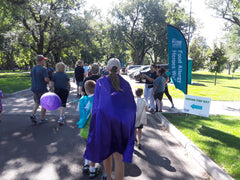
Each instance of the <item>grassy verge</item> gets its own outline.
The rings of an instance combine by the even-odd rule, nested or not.
[[[240,122],[239,117],[225,116],[211,116],[208,118],[201,117],[193,115],[177,114],[164,114],[165,117],[173,124],[196,145],[204,152],[223,169],[230,175],[237,180],[240,180],[240,130],[239,132],[240,126]]]
[[[188,94],[190,95],[208,97],[212,99],[212,100],[231,101],[240,101],[239,91],[240,87],[240,72],[238,72],[233,75],[228,75],[227,72],[222,73],[218,75],[217,80],[217,84],[215,87],[214,82],[214,74],[206,71],[199,71],[197,72],[193,72],[192,75],[192,84],[188,86]],[[170,94],[175,98],[184,98],[184,95],[180,90],[176,89],[174,85],[170,85],[168,86]]]
[[[0,88],[3,92],[3,94],[7,93],[11,93],[26,89],[30,88],[31,86],[30,73],[22,73],[17,72],[13,73],[0,73]],[[66,73],[70,76],[68,77],[73,77],[73,72],[68,72]]]
[[[30,74],[28,73],[0,73],[0,87],[3,92],[3,94],[6,93],[11,93],[22,90],[29,88],[30,88],[31,84],[30,78]]]

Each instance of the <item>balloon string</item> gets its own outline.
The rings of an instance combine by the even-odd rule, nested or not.
[[[79,99],[78,99],[71,101],[66,103],[66,104],[70,104],[74,102],[79,101]],[[63,105],[63,104],[62,103],[62,105]]]

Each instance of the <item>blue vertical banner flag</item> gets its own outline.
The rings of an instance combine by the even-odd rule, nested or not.
[[[170,70],[172,80],[176,88],[180,90],[185,94],[187,94],[188,70],[188,49],[186,41],[183,35],[180,30],[173,26],[169,25],[168,24],[167,30],[168,28],[168,45],[169,65],[169,72]]]

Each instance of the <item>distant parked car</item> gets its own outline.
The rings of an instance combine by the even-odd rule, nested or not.
[[[137,81],[143,82],[142,81],[142,79],[141,72],[146,70],[149,71],[150,69],[150,65],[146,65],[144,66],[143,66],[134,72],[133,77],[132,78],[136,80]]]
[[[165,69],[167,73],[168,70],[169,72],[169,64],[156,64],[156,66],[159,66]]]
[[[134,78],[136,81],[143,82],[143,79],[141,74],[146,74],[150,73],[150,65],[147,66],[142,70],[138,72],[136,72],[134,76],[136,76]],[[156,64],[156,66],[159,66],[166,69],[166,72],[169,71],[169,65],[167,64]]]
[[[126,67],[125,71],[128,75],[128,72],[129,70],[137,67],[141,67],[141,65],[130,65]]]
[[[126,67],[122,67],[120,71],[121,71],[121,74],[126,74]]]
[[[131,69],[128,71],[128,76],[133,79],[135,78],[133,77],[136,71],[139,71],[137,70],[141,69],[141,65],[140,67],[136,67]]]

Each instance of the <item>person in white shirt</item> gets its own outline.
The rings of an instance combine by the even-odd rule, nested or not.
[[[143,125],[146,125],[147,123],[147,116],[146,111],[148,111],[148,108],[144,99],[140,97],[143,95],[143,89],[141,88],[137,88],[135,92],[136,96],[136,101],[137,109],[136,113],[135,130],[135,140],[139,149],[141,149],[141,141]]]

